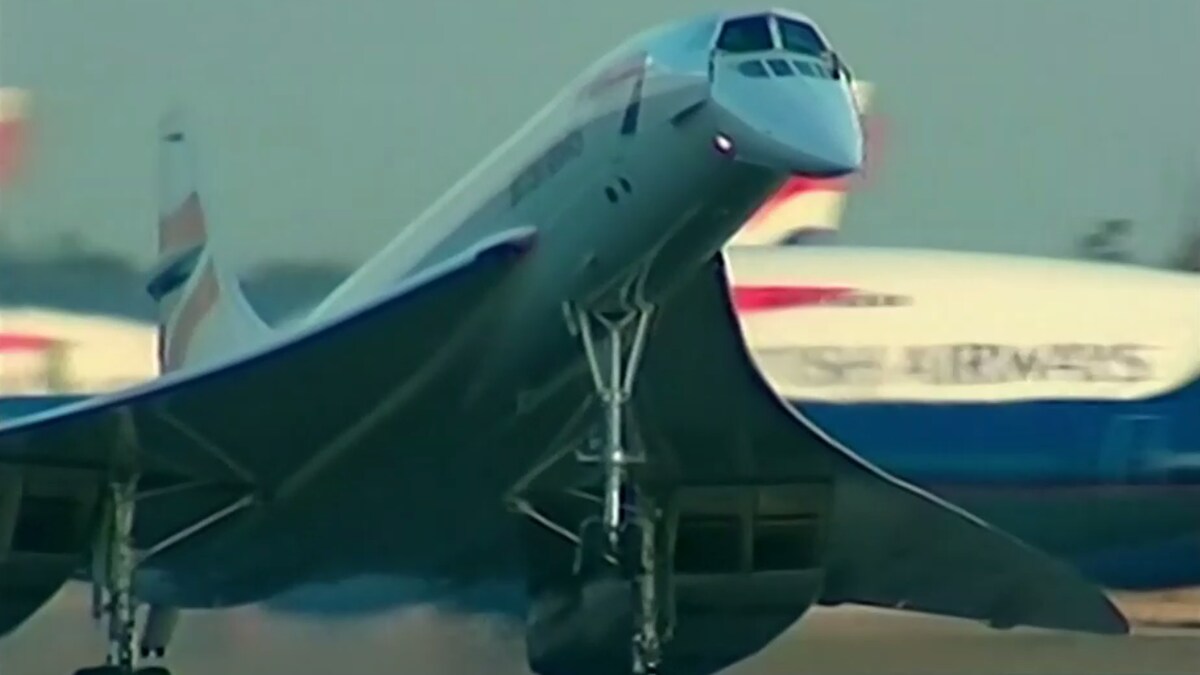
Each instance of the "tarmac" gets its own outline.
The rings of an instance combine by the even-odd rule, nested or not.
[[[1030,630],[997,631],[968,622],[896,612],[858,608],[813,611],[766,650],[725,672],[735,675],[1055,675],[1200,675],[1200,629],[1138,628],[1133,636],[1105,637]],[[421,664],[420,672],[441,675],[517,675],[525,672],[521,636],[515,629],[482,619],[450,618],[422,608],[365,620],[319,621],[268,614],[255,608],[185,613],[167,661],[176,675],[327,675],[332,672],[365,675],[415,673],[414,664]],[[17,632],[0,641],[0,675],[68,675],[80,666],[94,664],[103,652],[103,631],[89,616],[85,588],[72,585]]]

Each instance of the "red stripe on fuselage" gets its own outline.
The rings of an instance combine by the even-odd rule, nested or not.
[[[740,312],[752,312],[821,305],[848,297],[854,293],[856,289],[844,287],[787,286],[734,286],[732,290],[735,308]]]

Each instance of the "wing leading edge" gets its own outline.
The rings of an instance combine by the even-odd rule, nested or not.
[[[826,474],[832,479],[831,507],[825,537],[825,579],[819,600],[822,604],[853,603],[911,610],[985,621],[1000,627],[1020,625],[1110,634],[1128,633],[1128,623],[1103,592],[1067,564],[1037,550],[960,509],[875,468],[788,407],[769,386],[750,358],[734,312],[722,255],[688,282],[664,307],[646,353],[640,385],[643,407],[676,449],[677,461],[703,467],[722,466],[725,473],[750,472],[772,474],[771,464],[778,464],[780,472]],[[752,448],[752,453],[730,452],[733,447]]]
[[[0,424],[0,462],[14,465],[106,469],[131,426],[136,432],[136,449],[143,476],[159,471],[193,478],[246,480],[268,486],[279,482],[306,460],[288,440],[304,438],[309,447],[349,426],[372,403],[403,387],[416,393],[420,383],[435,378],[438,364],[460,354],[481,321],[503,307],[495,301],[508,287],[504,282],[533,241],[533,228],[523,228],[502,234],[405,282],[373,303],[226,363],[195,371],[174,373],[111,395],[101,395]]]
[[[507,283],[534,239],[534,229],[525,228],[501,234],[401,285],[372,304],[233,361],[206,370],[175,373],[128,390],[59,406],[0,424],[0,636],[17,627],[42,604],[82,565],[93,528],[98,489],[115,463],[132,458],[141,474],[142,488],[187,487],[156,497],[155,507],[141,512],[137,524],[139,541],[156,542],[209,514],[232,494],[281,494],[308,481],[353,442],[343,442],[347,430],[370,425],[370,416],[385,416],[421,403],[420,393],[448,367],[469,357],[478,334],[507,306],[503,298],[516,284]],[[51,521],[42,504],[49,499],[71,504],[69,511],[56,510],[62,519]],[[21,535],[34,530],[54,535],[52,540]]]

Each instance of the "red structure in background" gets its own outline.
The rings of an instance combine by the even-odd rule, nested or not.
[[[0,188],[4,188],[16,178],[24,164],[28,136],[27,121],[28,93],[21,89],[0,87]]]
[[[61,385],[63,360],[63,341],[47,336],[24,333],[0,333],[0,396],[38,392],[54,392]]]
[[[14,333],[0,333],[0,354],[23,352],[45,353],[55,345],[56,341],[52,338],[38,335]]]
[[[773,212],[790,199],[806,193],[823,192],[848,192],[858,187],[868,179],[877,166],[878,159],[877,154],[881,151],[884,133],[884,126],[880,116],[863,116],[862,121],[865,142],[864,163],[862,169],[852,176],[834,179],[828,179],[797,176],[790,179],[747,220],[746,227],[752,229],[767,219]]]

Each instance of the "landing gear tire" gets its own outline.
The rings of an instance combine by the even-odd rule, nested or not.
[[[663,656],[663,623],[659,590],[662,586],[663,565],[659,562],[656,541],[661,515],[651,499],[646,499],[633,468],[645,463],[645,457],[626,449],[626,407],[631,398],[638,367],[648,334],[651,309],[639,308],[617,315],[576,310],[573,315],[585,348],[597,396],[603,405],[604,436],[599,455],[580,456],[580,461],[601,465],[603,472],[603,504],[601,516],[584,521],[579,534],[579,556],[575,570],[585,579],[616,572],[629,583],[633,618],[630,633],[629,671],[635,675],[657,675],[661,672]],[[599,349],[597,332],[603,333],[603,355]],[[627,348],[624,343],[627,331],[633,333]]]
[[[608,564],[605,558],[608,549],[607,534],[604,525],[597,518],[585,522],[581,527],[579,535],[579,545],[574,568],[575,575],[582,579],[594,579],[603,575],[607,572]]]

